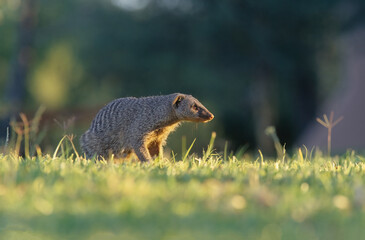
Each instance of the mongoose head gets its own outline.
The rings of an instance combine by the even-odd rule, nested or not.
[[[176,94],[172,104],[176,115],[179,120],[189,121],[200,122],[206,122],[211,121],[214,117],[215,116],[195,98],[194,97],[190,95],[180,94]]]

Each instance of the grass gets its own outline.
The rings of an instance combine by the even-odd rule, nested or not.
[[[353,239],[357,239],[365,234],[365,174],[365,158],[352,152],[330,158],[319,153],[313,154],[303,154],[301,150],[292,156],[286,156],[285,161],[265,158],[263,155],[256,159],[245,155],[239,159],[233,156],[214,154],[212,148],[214,138],[201,159],[190,153],[184,157],[184,161],[157,158],[153,163],[127,162],[116,164],[110,162],[86,160],[78,156],[59,156],[41,155],[24,159],[11,154],[0,155],[0,239],[182,239]]]

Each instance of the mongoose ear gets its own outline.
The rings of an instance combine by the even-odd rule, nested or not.
[[[184,98],[184,96],[183,95],[179,95],[174,99],[173,104],[173,106],[176,108],[178,108],[181,102]]]

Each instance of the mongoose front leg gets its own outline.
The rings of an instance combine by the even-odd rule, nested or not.
[[[134,148],[135,154],[136,154],[140,161],[144,162],[148,161],[152,161],[152,158],[147,148],[144,144],[139,144],[135,147]]]

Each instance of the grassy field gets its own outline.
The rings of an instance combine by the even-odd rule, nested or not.
[[[353,152],[340,156],[328,158],[318,154],[303,154],[298,151],[292,156],[286,156],[285,160],[267,159],[259,155],[257,159],[247,156],[238,158],[206,153],[201,159],[191,154],[183,162],[179,159],[157,159],[152,163],[126,162],[117,164],[109,162],[97,162],[76,157],[54,157],[46,155],[24,159],[10,154],[0,156],[0,239],[158,239],[295,239],[358,239],[365,234],[365,173],[365,158]]]

